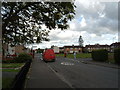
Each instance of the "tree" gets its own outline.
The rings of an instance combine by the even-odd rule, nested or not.
[[[60,28],[61,30],[66,29],[67,29],[69,25],[68,26],[68,21],[73,19],[75,14],[75,7],[74,2],[44,2],[40,1],[42,2],[3,2],[2,5],[1,9],[2,17],[2,31],[3,43],[9,43],[13,45],[22,44],[40,43],[42,41],[49,41],[49,38],[48,38],[50,30],[53,29]],[[43,29],[42,26],[44,25],[49,29]]]

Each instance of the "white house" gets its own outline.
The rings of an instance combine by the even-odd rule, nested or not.
[[[12,46],[8,45],[8,54],[10,55],[14,55],[15,53],[15,47],[10,47]]]
[[[51,47],[54,51],[55,53],[59,53],[60,49],[59,51],[59,47],[55,46],[51,46]]]

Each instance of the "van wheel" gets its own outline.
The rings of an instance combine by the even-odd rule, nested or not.
[[[44,60],[46,64],[48,62]]]
[[[55,62],[55,59],[52,61]]]

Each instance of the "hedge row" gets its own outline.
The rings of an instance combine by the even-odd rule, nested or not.
[[[3,60],[3,63],[24,63],[29,60],[32,60],[32,56],[26,53],[21,53],[16,57],[12,59],[14,60]]]
[[[120,64],[120,48],[114,50],[114,55],[115,63]]]
[[[92,51],[92,56],[93,60],[98,61],[104,61],[108,60],[108,51],[103,49],[99,50],[96,50]]]
[[[100,49],[102,50],[96,50],[92,51],[92,59],[96,61],[107,61],[108,59],[108,51],[104,49]],[[114,57],[115,63],[120,64],[120,48],[116,48],[118,49],[114,49]]]

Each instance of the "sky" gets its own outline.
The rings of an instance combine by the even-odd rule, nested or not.
[[[46,48],[50,48],[52,45],[62,47],[62,46],[71,45],[79,45],[78,40],[80,35],[81,35],[84,42],[83,44],[84,46],[89,44],[93,45],[94,44],[100,43],[98,44],[107,44],[109,45],[113,43],[114,42],[118,42],[118,2],[92,2],[86,0],[81,2],[81,0],[75,0],[76,10],[75,14],[76,13],[75,17],[71,22],[70,20],[69,25],[70,27],[66,30],[61,31],[60,29],[52,30],[51,31],[49,34],[50,41],[48,42],[43,41],[42,43],[38,44],[31,45],[28,47],[32,47],[32,45],[34,49],[39,48],[43,49]],[[43,28],[45,28],[44,25]]]

